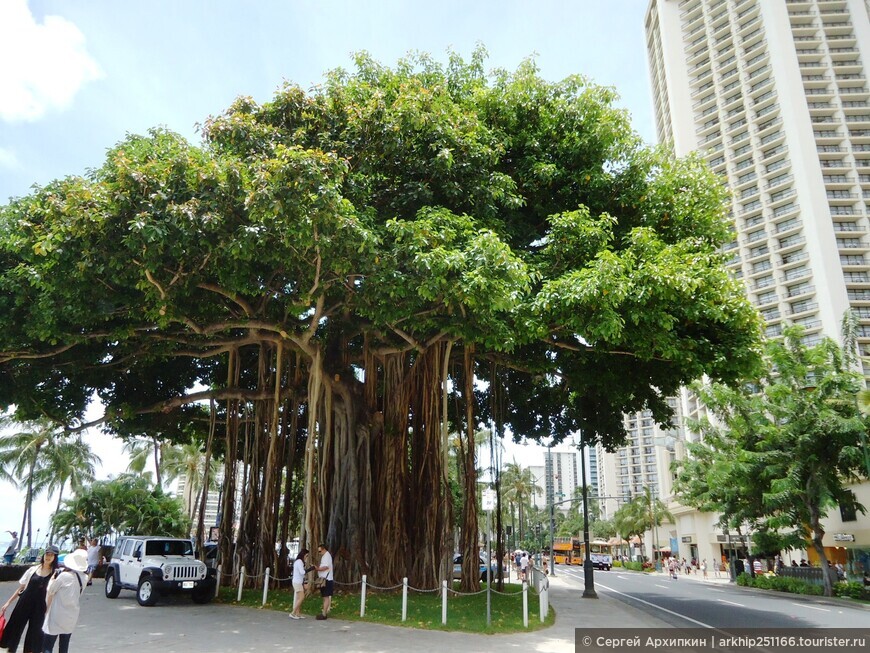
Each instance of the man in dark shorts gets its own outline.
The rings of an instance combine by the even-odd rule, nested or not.
[[[321,557],[319,564],[316,568],[318,576],[323,584],[320,589],[321,595],[323,599],[322,613],[315,618],[318,620],[326,620],[331,606],[331,598],[333,594],[334,587],[333,570],[333,561],[331,555],[324,544],[318,545],[318,552]]]

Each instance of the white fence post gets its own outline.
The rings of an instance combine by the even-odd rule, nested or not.
[[[403,577],[403,585],[402,608],[402,622],[406,621],[407,615],[407,601],[408,581],[407,577]]]
[[[362,619],[365,615],[366,589],[367,589],[367,575],[363,575],[361,585],[361,599],[360,616]]]
[[[245,568],[246,567],[242,566],[240,571],[239,580],[239,585],[238,589],[237,602],[241,602],[242,592],[242,588],[244,583],[245,573]]]
[[[262,604],[264,607],[267,601],[269,583],[270,573],[270,569],[268,566],[265,571],[264,580],[263,594],[262,599]]]
[[[523,624],[526,629],[529,625],[528,612],[528,583],[524,580],[522,584],[523,604]]]
[[[214,596],[217,597],[219,594],[221,584],[222,574],[222,565],[218,565],[217,570],[216,582],[215,587],[215,592]]]
[[[445,625],[447,624],[447,596],[448,592],[447,587],[447,580],[442,580],[442,624]]]
[[[539,594],[539,609],[540,619],[542,623],[545,622],[548,612],[548,600],[549,582],[545,576],[543,581],[540,585]]]

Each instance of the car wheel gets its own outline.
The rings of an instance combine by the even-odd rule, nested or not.
[[[105,597],[112,599],[117,598],[120,592],[121,587],[116,582],[114,575],[115,575],[113,570],[109,569],[106,573],[105,582]]]
[[[158,591],[154,584],[153,579],[149,576],[145,576],[140,579],[137,592],[137,600],[140,605],[145,606],[153,606],[156,602],[158,598]]]
[[[208,587],[203,588],[195,590],[192,594],[192,599],[194,603],[201,604],[207,604],[213,599],[214,595],[212,588]]]

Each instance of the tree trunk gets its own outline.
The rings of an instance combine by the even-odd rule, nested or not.
[[[824,594],[827,598],[833,596],[833,585],[829,568],[828,561],[822,541],[825,534],[825,532],[821,525],[821,513],[816,505],[808,505],[810,516],[810,527],[812,530],[812,540],[813,547],[819,557],[820,565],[822,569],[824,588]]]
[[[473,345],[466,344],[464,355],[464,382],[466,447],[462,450],[464,465],[464,502],[462,516],[461,549],[463,556],[461,589],[466,592],[475,592],[479,590],[480,584],[476,473],[474,432],[475,434],[473,380],[474,373],[473,356]]]
[[[49,545],[53,544],[54,528],[54,516],[59,512],[61,505],[63,493],[65,486],[65,482],[62,483],[58,491],[58,499],[56,504],[56,508],[50,522],[50,525],[47,543]],[[37,544],[38,547],[38,541]]]

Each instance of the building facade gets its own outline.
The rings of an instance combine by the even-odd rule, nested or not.
[[[567,514],[575,505],[567,501],[574,497],[575,490],[580,484],[578,451],[574,450],[549,450],[544,453],[544,466],[530,466],[531,473],[537,485],[542,491],[533,495],[531,503],[536,509],[543,510],[556,503],[566,501],[555,506],[555,509]]]
[[[767,337],[778,337],[786,324],[803,325],[807,345],[828,336],[839,340],[842,316],[850,308],[860,318],[859,343],[864,354],[870,354],[870,89],[867,78],[870,55],[870,3],[863,0],[651,0],[646,15],[646,37],[658,139],[672,144],[678,155],[699,151],[732,192],[733,240],[727,247],[730,268],[764,318]],[[857,569],[870,563],[870,521],[865,517],[829,515],[825,543],[833,557]],[[676,530],[679,541],[695,548],[701,558],[714,559],[735,548],[731,535],[713,528],[714,517],[676,507]],[[682,403],[686,416],[698,417],[703,408],[686,392]],[[870,493],[866,483],[855,490],[865,504]]]
[[[603,518],[610,519],[619,508],[634,498],[642,496],[647,492],[666,503],[672,495],[673,477],[671,466],[678,452],[683,452],[682,410],[678,398],[669,398],[668,402],[675,413],[671,428],[665,430],[656,424],[649,411],[627,414],[623,418],[628,437],[626,445],[612,453],[607,453],[600,444],[595,449],[599,461],[599,503]],[[654,532],[648,532],[643,539],[645,557],[653,558],[653,546],[662,551],[672,550],[682,556],[689,557],[690,548],[685,546],[685,552],[674,545],[676,530],[674,525],[665,522]]]

